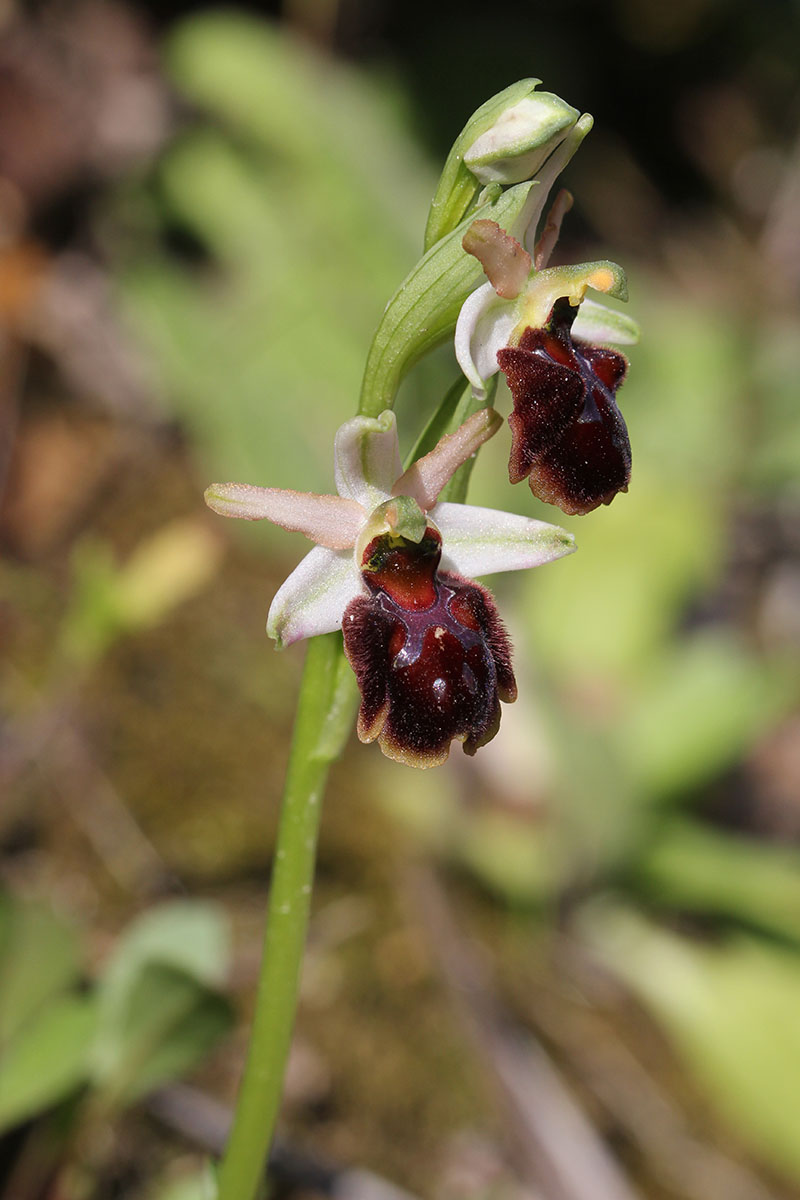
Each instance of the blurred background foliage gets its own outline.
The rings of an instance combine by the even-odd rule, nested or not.
[[[488,12],[478,5],[302,0],[235,11],[184,4],[51,3],[4,8],[0,54],[0,540],[0,690],[4,714],[0,737],[0,1195],[26,1200],[194,1197],[199,1160],[222,1142],[246,1041],[273,837],[302,650],[273,655],[262,631],[269,597],[307,545],[270,527],[231,528],[202,510],[201,489],[214,477],[328,491],[333,431],[353,412],[370,337],[385,302],[416,259],[438,166],[468,114],[493,92],[527,74],[595,115],[597,125],[565,179],[577,197],[558,251],[563,262],[611,256],[629,269],[632,311],[645,331],[620,398],[635,452],[631,493],[587,518],[562,519],[577,535],[580,553],[545,570],[492,581],[515,644],[520,698],[481,754],[420,775],[352,743],[332,777],[323,828],[314,916],[273,1182],[276,1195],[384,1196],[389,1181],[417,1196],[616,1200],[631,1197],[748,1200],[800,1197],[800,326],[799,8],[786,0],[532,4]],[[406,447],[455,374],[446,348],[415,368],[397,404]],[[484,449],[473,477],[473,501],[563,521],[506,480],[503,436]]]

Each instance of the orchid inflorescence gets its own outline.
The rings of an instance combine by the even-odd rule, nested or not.
[[[608,260],[555,268],[548,264],[572,196],[561,190],[545,216],[549,190],[592,126],[592,120],[526,79],[488,102],[469,121],[447,160],[429,215],[425,255],[387,306],[368,359],[360,414],[340,427],[333,447],[337,495],[321,495],[232,483],[211,485],[205,500],[218,514],[250,520],[266,519],[317,543],[277,591],[269,611],[267,630],[278,646],[342,629],[345,652],[361,690],[358,735],[365,742],[377,740],[386,755],[403,763],[426,767],[445,761],[454,738],[471,754],[496,735],[501,704],[517,697],[509,641],[491,595],[474,577],[543,565],[572,552],[573,536],[556,526],[531,518],[463,504],[466,475],[479,447],[504,424],[492,405],[498,372],[505,376],[513,398],[509,476],[512,483],[527,479],[534,496],[571,514],[586,514],[628,488],[631,458],[627,429],[614,398],[628,368],[624,356],[606,345],[635,342],[637,326],[617,310],[585,297],[589,289],[626,301],[625,273]],[[449,394],[430,423],[442,436],[403,471],[393,404],[401,377],[423,353],[454,333],[455,354],[466,381],[456,405]]]

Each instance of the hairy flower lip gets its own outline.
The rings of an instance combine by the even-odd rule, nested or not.
[[[428,555],[423,585],[432,587],[432,602],[423,607],[408,606],[378,586],[369,596],[357,596],[346,609],[343,622],[345,652],[357,678],[362,698],[358,722],[358,735],[363,742],[377,741],[385,755],[407,765],[430,767],[446,761],[453,741],[460,741],[466,753],[473,754],[496,734],[500,721],[500,699],[510,703],[517,696],[511,661],[510,645],[489,592],[455,574],[436,570],[438,554]],[[413,571],[416,547],[411,546],[409,565]]]
[[[626,425],[616,404],[615,394],[625,377],[627,362],[621,354],[572,339],[569,333],[575,316],[566,299],[557,301],[546,327],[526,330],[518,346],[498,351],[498,360],[511,388],[515,408],[508,422],[513,433],[508,476],[513,484],[527,477],[532,493],[539,499],[556,505],[569,515],[584,515],[603,504],[609,504],[617,493],[627,491],[630,478],[631,454]]]
[[[518,344],[526,329],[544,326],[557,300],[567,299],[578,314],[588,288],[604,291],[622,300],[627,297],[625,278],[620,268],[606,260],[571,267],[551,268],[532,272],[519,294],[512,298],[500,297],[490,281],[484,284],[470,296],[463,306],[457,322],[454,345],[457,359],[476,396],[485,397],[488,379],[500,368],[496,357],[500,350]],[[594,302],[589,311],[596,323],[600,317],[616,343],[634,340],[638,332],[633,322],[616,311]]]

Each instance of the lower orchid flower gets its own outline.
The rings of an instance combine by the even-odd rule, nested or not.
[[[631,343],[638,339],[638,326],[623,314],[584,297],[589,288],[626,301],[627,287],[623,270],[609,260],[549,269],[546,264],[558,234],[561,218],[572,202],[568,193],[560,192],[532,259],[527,250],[490,220],[475,221],[463,239],[464,248],[481,262],[489,281],[474,292],[463,305],[456,328],[455,345],[458,360],[476,395],[485,396],[487,379],[502,369],[512,393],[514,409],[508,421],[513,435],[508,474],[513,484],[527,477],[534,496],[571,514],[584,514],[611,501],[619,491],[627,491],[631,464],[630,441],[614,395],[626,375],[627,361],[619,352],[591,342]]]
[[[516,692],[509,642],[490,592],[470,580],[475,576],[539,566],[573,551],[573,537],[556,526],[514,514],[437,500],[455,471],[500,427],[501,419],[492,409],[482,409],[403,473],[393,412],[387,411],[377,418],[357,417],[341,426],[335,440],[335,473],[338,495],[318,495],[232,483],[212,485],[204,495],[209,506],[222,515],[250,520],[267,519],[286,529],[300,531],[317,543],[276,593],[268,614],[267,631],[280,646],[342,628],[346,653],[362,693],[357,732],[364,743],[377,740],[386,756],[414,766],[433,766],[446,760],[453,738],[471,755],[497,733],[501,701],[514,701]]]

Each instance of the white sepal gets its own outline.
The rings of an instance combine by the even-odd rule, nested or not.
[[[576,548],[573,536],[558,526],[522,516],[474,506],[443,502],[435,506],[430,513],[442,535],[443,552],[442,567],[472,577],[506,571],[532,568],[555,560],[573,552]]]
[[[348,421],[338,429],[335,439],[335,476],[338,495],[357,501],[368,512],[390,497],[393,483],[402,472],[395,416],[391,410],[386,410],[377,418],[358,416]]]
[[[509,338],[519,319],[516,303],[498,297],[491,283],[487,282],[472,293],[461,308],[455,332],[454,347],[457,360],[465,376],[472,386],[475,396],[482,399],[486,397],[486,381],[498,371],[497,352],[508,344]]]
[[[352,551],[336,551],[316,546],[305,557],[278,590],[270,607],[267,622],[267,634],[275,639],[279,649],[301,639],[335,631],[341,627],[344,612],[349,602],[364,590]]]
[[[205,493],[205,501],[212,510],[223,516],[248,520],[267,520],[287,530],[300,532],[319,544],[335,549],[352,548],[364,519],[363,509],[356,501],[338,496],[321,495],[235,483],[211,484]]]
[[[582,303],[571,330],[573,336],[593,343],[634,344],[638,342],[640,333],[637,323],[629,316],[586,297]]]

